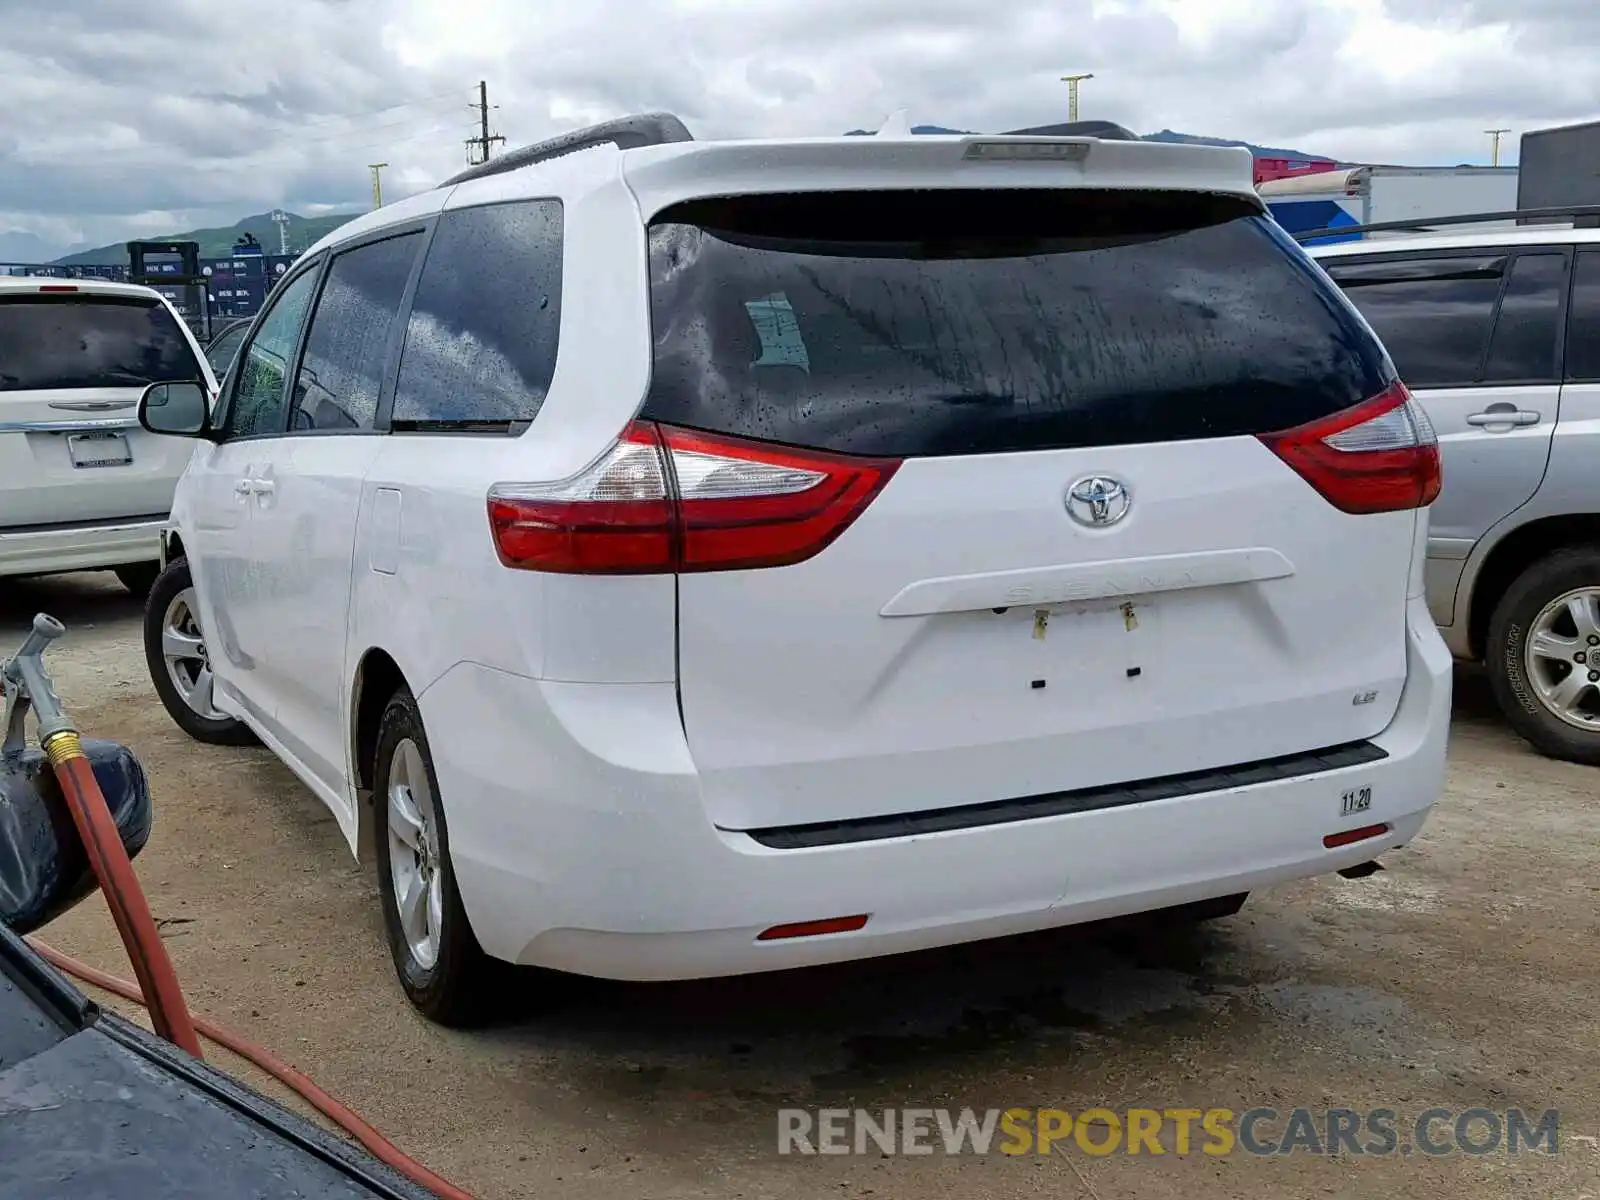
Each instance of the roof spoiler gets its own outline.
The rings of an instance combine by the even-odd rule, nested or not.
[[[1296,241],[1301,242],[1373,232],[1425,232],[1440,227],[1515,221],[1519,223],[1556,223],[1569,220],[1575,228],[1600,228],[1600,205],[1520,209],[1363,224],[1332,225],[1292,234]]]
[[[602,145],[613,145],[622,150],[695,140],[679,117],[665,112],[654,112],[619,118],[571,131],[532,145],[509,151],[457,174],[439,186],[446,187],[519,169],[568,154]]]
[[[547,140],[504,153],[446,179],[440,186],[447,187],[524,168],[545,161],[601,145],[613,145],[622,150],[695,140],[680,118],[668,112],[654,112],[618,118],[568,132]],[[1112,140],[1142,140],[1130,130],[1113,122],[1097,120],[1074,122],[1007,131],[1003,136],[1064,137],[1089,137]],[[907,136],[910,131],[903,112],[896,112],[878,133],[883,136]]]
[[[1092,120],[1040,126],[1007,131],[1001,136],[1068,137],[1090,137],[1108,140],[1143,140],[1129,129],[1110,121]]]

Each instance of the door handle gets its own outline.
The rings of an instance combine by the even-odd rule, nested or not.
[[[1500,409],[1490,409],[1468,415],[1465,419],[1468,424],[1475,427],[1498,426],[1529,426],[1537,424],[1541,419],[1541,414],[1535,411],[1516,409],[1508,406]]]
[[[252,493],[253,487],[253,481],[248,479],[241,479],[235,482],[234,488],[235,494],[243,497],[247,497]]]
[[[256,495],[261,496],[271,495],[275,493],[275,484],[272,480],[258,479],[251,482],[251,489]]]

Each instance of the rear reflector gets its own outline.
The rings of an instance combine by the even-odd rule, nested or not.
[[[817,936],[857,931],[864,927],[869,919],[867,914],[774,926],[762,932],[756,940],[765,941]]]
[[[1389,832],[1391,827],[1385,823],[1366,826],[1330,834],[1324,837],[1323,844],[1326,849],[1336,849],[1381,836]]]
[[[638,422],[602,457],[576,477],[550,484],[503,484],[492,488],[487,499],[489,520],[500,562],[509,567],[570,574],[626,574],[712,571],[791,565],[812,557],[841,535],[881,490],[900,464],[896,460],[868,459],[775,446]]]
[[[1260,440],[1335,507],[1350,514],[1369,514],[1427,507],[1440,494],[1442,470],[1436,435],[1426,414],[1398,380],[1378,396],[1332,415],[1280,433],[1259,435]]]

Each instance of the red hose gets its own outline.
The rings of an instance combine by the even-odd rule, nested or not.
[[[199,1060],[202,1056],[197,1030],[212,1041],[241,1056],[278,1080],[361,1144],[372,1155],[413,1182],[446,1200],[472,1200],[470,1195],[405,1154],[377,1130],[295,1068],[264,1049],[208,1019],[191,1017],[171,962],[117,828],[76,734],[63,732],[47,739],[46,748],[70,811],[135,972],[138,984],[107,974],[30,937],[34,949],[63,972],[147,1008],[157,1034]]]
[[[125,847],[76,734],[57,734],[46,748],[92,869],[99,882],[137,978],[141,995],[151,997],[148,1006],[156,1033],[198,1059],[204,1056],[175,972],[133,870]]]
[[[194,1017],[193,1026],[208,1039],[241,1056],[278,1080],[350,1135],[376,1157],[417,1184],[435,1192],[443,1200],[472,1200],[471,1195],[412,1159],[368,1123],[294,1067],[236,1033],[204,1017]],[[33,938],[27,939],[36,951],[58,968],[79,979],[132,1002],[146,1004],[136,984],[117,978],[79,961]]]

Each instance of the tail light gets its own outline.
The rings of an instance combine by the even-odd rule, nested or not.
[[[891,478],[898,460],[867,459],[779,447],[636,421],[607,453],[576,477],[549,485],[497,485],[488,496],[488,518],[501,562],[509,567],[570,574],[626,574],[710,571],[791,565],[812,557],[843,533]]]
[[[1260,440],[1333,505],[1346,513],[1367,514],[1427,507],[1438,496],[1443,478],[1437,438],[1425,411],[1398,380],[1375,397],[1332,415],[1280,433],[1259,435]]]

